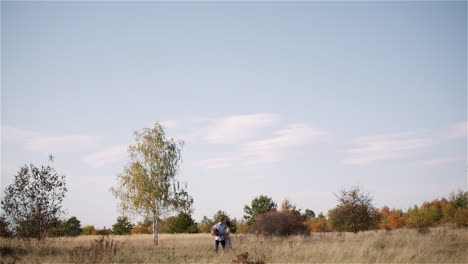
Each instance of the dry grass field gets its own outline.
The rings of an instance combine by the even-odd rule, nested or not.
[[[267,263],[468,263],[468,229],[437,228],[432,230],[427,234],[421,234],[414,230],[378,231],[371,231],[355,235],[351,233],[328,233],[324,235],[315,233],[308,237],[273,238],[257,237],[250,235],[233,235],[233,247],[231,251],[215,254],[213,238],[207,234],[183,234],[175,235],[161,234],[160,239],[160,244],[157,248],[152,245],[152,235],[111,236],[98,243],[99,237],[95,236],[82,236],[74,238],[63,238],[49,239],[43,244],[20,245],[16,240],[1,240],[2,263],[15,263],[12,257],[17,256],[16,263],[232,263],[238,253],[249,252],[249,260]]]

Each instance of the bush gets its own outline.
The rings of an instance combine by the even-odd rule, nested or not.
[[[93,225],[89,225],[84,227],[83,227],[82,231],[82,235],[93,235],[93,232],[96,230],[94,226]]]
[[[468,208],[458,208],[456,212],[454,217],[455,221],[455,224],[459,227],[468,227]]]
[[[129,233],[134,234],[151,234],[152,232],[152,227],[147,227],[144,225],[140,223],[129,231],[131,232]]]
[[[268,235],[285,236],[302,234],[305,235],[310,234],[310,233],[307,227],[302,221],[301,216],[296,214],[292,212],[285,212],[273,211],[275,212],[270,212],[260,215],[255,222],[252,228],[252,231],[259,234]]]
[[[328,224],[326,218],[314,218],[306,221],[306,224],[311,232],[326,232],[330,231],[329,225]]]
[[[437,207],[425,204],[423,207],[419,208],[416,206],[412,209],[408,209],[408,217],[406,221],[408,227],[415,228],[422,232],[426,232],[428,228],[437,225],[441,218],[439,209]]]

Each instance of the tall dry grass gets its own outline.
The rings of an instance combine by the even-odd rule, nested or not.
[[[18,241],[4,239],[0,241],[0,249],[3,263],[13,263],[13,256],[17,257],[16,263],[175,263],[231,263],[241,252],[248,252],[250,260],[261,261],[268,263],[468,263],[468,229],[437,228],[424,235],[414,230],[404,229],[389,232],[383,231],[371,231],[357,234],[347,233],[328,233],[324,235],[315,233],[308,237],[298,236],[286,238],[275,238],[258,237],[251,235],[233,235],[233,249],[227,252],[215,254],[213,238],[206,234],[180,234],[174,235],[164,234],[160,235],[160,244],[157,248],[152,245],[152,235],[112,236],[99,242],[95,242],[100,237],[92,236],[82,236],[74,238],[57,238],[49,239],[43,244],[24,245]]]

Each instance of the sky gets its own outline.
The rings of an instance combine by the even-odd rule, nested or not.
[[[179,176],[194,199],[194,217],[198,222],[204,216],[212,217],[217,210],[224,210],[232,217],[242,218],[244,206],[259,195],[269,195],[279,204],[289,198],[297,207],[326,213],[338,203],[334,194],[344,187],[359,186],[373,197],[376,207],[388,206],[403,209],[436,198],[447,197],[450,192],[467,188],[467,1],[447,2],[76,2],[11,2],[1,1],[1,192],[12,182],[18,169],[25,164],[48,164],[48,154],[55,155],[53,167],[66,177],[68,191],[64,205],[66,217],[77,216],[84,225],[111,226],[119,214],[118,201],[109,190],[117,184],[116,177],[128,162],[127,147],[134,142],[133,131],[139,131],[158,122],[164,124],[168,136],[185,142]]]

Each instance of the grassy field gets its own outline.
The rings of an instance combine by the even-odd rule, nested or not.
[[[164,234],[160,235],[160,244],[157,248],[152,245],[152,235],[111,236],[100,241],[97,236],[82,236],[74,238],[59,238],[49,239],[43,244],[24,245],[15,240],[1,240],[2,263],[13,263],[13,257],[18,256],[16,263],[232,263],[238,253],[249,252],[249,260],[267,263],[468,263],[468,229],[436,228],[425,234],[421,234],[414,230],[378,231],[371,231],[359,234],[341,233],[313,234],[309,237],[272,238],[258,237],[251,235],[233,235],[233,247],[231,251],[215,254],[213,238],[207,234],[186,234],[172,235]]]

